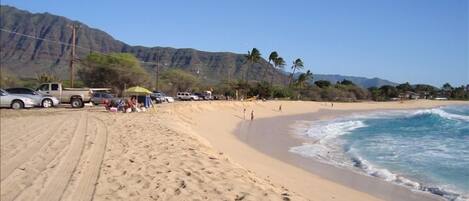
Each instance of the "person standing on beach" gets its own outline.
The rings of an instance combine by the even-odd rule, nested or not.
[[[254,111],[252,109],[251,114],[251,122],[254,118]]]
[[[279,106],[279,110],[281,113],[282,109],[282,104],[280,104]]]
[[[246,108],[244,108],[243,113],[243,118],[245,121],[246,117]]]

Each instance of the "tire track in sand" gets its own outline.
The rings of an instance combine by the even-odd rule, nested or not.
[[[78,184],[69,198],[69,200],[74,201],[89,201],[93,199],[93,197],[100,172],[106,148],[108,132],[107,127],[104,122],[100,119],[95,117],[89,118],[95,122],[97,127],[95,137],[90,153],[88,154],[88,158],[82,160],[86,160],[84,169],[82,169],[82,173],[78,179]]]
[[[32,129],[36,130],[38,128],[45,127],[47,126],[46,121],[41,118],[44,121],[35,121],[35,120],[31,118],[24,119],[18,118],[14,118],[16,119],[12,119],[0,120],[1,139],[1,143],[0,141],[2,147],[4,146],[12,140],[10,139],[16,139],[21,137],[25,134],[29,133]],[[4,131],[8,131],[9,132],[4,132]]]
[[[27,145],[28,145],[25,149],[20,152],[14,156],[8,159],[6,157],[2,156],[1,168],[0,173],[0,180],[3,181],[7,177],[17,168],[22,164],[29,160],[32,156],[46,144],[56,132],[61,130],[61,128],[65,125],[61,125],[53,126],[49,126],[43,133],[32,139],[28,141]]]
[[[63,155],[67,152],[70,143],[74,132],[77,128],[79,126],[77,121],[79,118],[73,116],[66,119],[66,121],[61,125],[56,125],[55,133],[45,145],[35,152],[33,156],[29,160],[22,164],[3,180],[1,182],[1,186],[0,188],[2,201],[17,200],[19,195],[21,197],[28,196],[29,192],[37,190],[37,186],[43,186],[44,178],[47,178],[51,171],[53,172],[57,162],[61,160]],[[27,199],[19,199],[22,200],[32,200],[32,198]]]
[[[75,131],[67,153],[63,158],[59,164],[56,170],[48,182],[47,182],[39,196],[36,200],[41,201],[56,201],[60,200],[64,192],[68,185],[70,179],[72,175],[76,168],[81,156],[84,147],[87,124],[87,115],[82,112],[79,120],[77,129]]]
[[[16,136],[16,138],[8,140],[7,142],[4,142],[2,138],[1,151],[2,149],[1,156],[3,161],[6,161],[13,157],[19,153],[25,148],[42,135],[46,134],[47,132],[51,132],[51,129],[60,128],[64,122],[65,122],[66,118],[62,118],[61,120],[50,123],[46,123],[42,122],[43,126],[27,131]]]

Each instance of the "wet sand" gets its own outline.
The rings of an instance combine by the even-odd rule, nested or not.
[[[292,126],[298,121],[306,121],[327,120],[354,114],[370,112],[376,110],[350,111],[323,109],[313,113],[297,115],[276,117],[259,119],[255,121],[242,122],[238,126],[235,133],[240,140],[259,151],[287,163],[292,164],[316,175],[320,175],[324,178],[352,188],[359,191],[364,192],[381,199],[386,200],[430,201],[444,200],[442,197],[431,194],[427,192],[411,191],[411,189],[384,181],[380,179],[357,173],[348,169],[342,168],[327,164],[289,152],[289,148],[300,145],[305,142],[314,143],[295,134]]]
[[[330,107],[326,103],[294,101],[248,102],[238,102],[214,101],[212,102],[182,102],[160,105],[148,112],[127,114],[106,112],[102,107],[78,109],[54,108],[50,109],[10,110],[0,110],[0,138],[1,180],[0,197],[2,201],[21,200],[186,200],[332,200],[351,201],[384,200],[353,186],[362,184],[363,180],[352,180],[348,183],[334,180],[334,175],[341,172],[331,173],[331,177],[324,171],[313,172],[282,159],[273,153],[266,154],[242,141],[235,135],[238,125],[244,122],[242,108],[255,112],[255,123],[261,124],[263,118],[290,117],[294,115],[310,114]],[[412,101],[401,104],[396,102],[386,103],[335,103],[333,110],[347,111],[351,110],[429,107],[448,104],[467,104],[467,102]],[[267,126],[256,128],[253,132],[262,134],[266,127],[281,130],[289,120],[285,119],[266,120]],[[288,138],[285,144],[279,143],[278,147],[289,145],[298,141]],[[277,107],[283,104],[283,112],[278,112]],[[282,153],[281,149],[270,149]],[[278,142],[275,138],[271,142]]]

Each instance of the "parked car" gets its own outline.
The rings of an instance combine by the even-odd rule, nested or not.
[[[199,100],[213,100],[212,93],[209,91],[204,91],[206,92],[199,93],[195,93],[193,94],[199,97]]]
[[[178,92],[177,94],[177,98],[180,100],[199,100],[199,97],[188,92]]]
[[[8,88],[10,89],[5,89],[8,93],[23,96],[32,99],[34,102],[36,107],[42,107],[47,108],[59,105],[60,104],[59,100],[55,97],[49,95],[45,95],[28,88]]]
[[[193,95],[197,96],[198,98],[198,100],[205,100],[205,96],[201,93],[194,93]]]
[[[162,93],[163,97],[164,96],[167,103],[173,103],[174,102],[174,98],[170,96],[165,95],[167,94]]]
[[[39,86],[36,91],[41,92],[39,93],[50,95],[55,97],[58,98],[61,103],[69,103],[74,108],[84,107],[84,103],[89,103],[91,100],[92,91],[88,88],[63,88],[62,84],[58,83],[44,83]]]
[[[231,98],[224,95],[214,95],[213,98],[213,100],[228,100]]]
[[[35,102],[31,99],[23,96],[12,94],[10,94],[6,91],[2,89],[0,89],[0,107],[5,107],[15,109],[27,108],[31,108],[34,107]]]
[[[151,99],[157,102],[157,103],[161,103],[166,102],[170,103],[174,102],[174,101],[173,97],[168,96],[165,94],[161,92],[154,91],[152,94],[150,94]]]
[[[120,99],[116,97],[115,98],[112,94],[104,92],[94,92],[91,98],[91,102],[96,105],[103,104],[105,100],[112,101],[117,101]]]
[[[154,92],[150,94],[150,98],[157,103],[161,103],[165,102],[164,96],[159,92]]]

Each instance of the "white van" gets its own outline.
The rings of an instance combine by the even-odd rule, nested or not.
[[[180,100],[197,100],[199,99],[198,96],[196,96],[188,92],[178,92],[177,94],[177,98]]]

